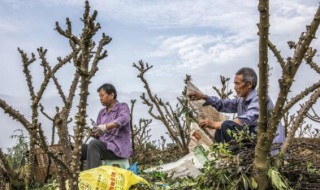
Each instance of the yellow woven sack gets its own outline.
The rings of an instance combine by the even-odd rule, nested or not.
[[[80,171],[79,182],[79,190],[127,190],[133,185],[139,183],[139,182],[144,183],[149,185],[147,181],[141,177],[140,177],[136,175],[132,172],[131,171],[116,167],[108,166],[102,166],[95,168],[81,172]]]

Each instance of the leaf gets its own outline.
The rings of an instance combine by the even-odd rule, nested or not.
[[[246,178],[244,178],[246,177],[242,175],[242,178],[245,190],[248,190],[249,186],[248,188],[248,182]]]
[[[258,185],[254,178],[252,177],[250,177],[250,182],[249,180],[250,183],[249,184],[251,189],[257,189]]]
[[[271,168],[268,171],[268,175],[271,179],[272,184],[279,190],[284,190],[289,189],[288,184],[287,186],[283,180],[283,177],[281,176],[279,172]]]

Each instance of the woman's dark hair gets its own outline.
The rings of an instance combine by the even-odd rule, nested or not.
[[[109,95],[113,93],[114,94],[114,98],[116,101],[117,97],[117,92],[115,88],[112,84],[106,83],[102,85],[97,89],[97,92],[101,92],[99,91],[103,90]]]
[[[243,82],[247,83],[250,82],[251,82],[252,86],[252,90],[253,88],[254,90],[257,85],[257,76],[256,72],[251,68],[246,67],[239,69],[236,73],[236,75],[242,75],[243,77]]]

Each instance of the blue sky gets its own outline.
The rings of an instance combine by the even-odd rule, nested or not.
[[[257,26],[259,15],[257,9],[257,1],[251,0],[231,0],[227,1],[209,0],[99,0],[90,0],[91,9],[99,12],[97,20],[101,23],[102,28],[95,39],[100,39],[101,31],[112,37],[112,41],[106,48],[110,55],[100,63],[98,72],[91,85],[88,110],[89,118],[95,119],[98,112],[101,107],[95,89],[105,82],[113,83],[119,91],[119,100],[129,103],[131,99],[138,99],[135,115],[135,120],[141,117],[148,117],[146,107],[142,105],[139,96],[143,90],[142,84],[136,76],[139,72],[131,65],[142,59],[155,67],[147,74],[152,90],[166,101],[175,103],[175,97],[180,96],[183,86],[183,80],[186,74],[192,75],[194,83],[205,93],[213,94],[212,85],[219,85],[219,74],[233,78],[234,73],[242,66],[252,67],[257,71],[258,57],[258,45]],[[74,34],[79,34],[81,29],[81,19],[84,8],[84,0],[0,0],[0,58],[1,62],[0,79],[0,97],[22,112],[26,117],[30,117],[29,109],[30,100],[25,79],[22,72],[21,60],[16,47],[19,47],[28,53],[35,52],[37,48],[41,46],[48,49],[48,59],[53,66],[57,57],[66,55],[69,51],[67,40],[54,31],[56,20],[64,28],[66,16],[72,20]],[[286,42],[290,40],[297,41],[301,32],[305,31],[306,24],[310,23],[319,3],[319,0],[293,0],[289,1],[275,0],[270,2],[270,38],[286,57],[293,54],[288,48]],[[21,129],[19,124],[0,111],[0,124],[2,131],[0,138],[0,149],[12,146],[15,142],[8,138],[15,129]],[[308,70],[308,66],[303,66],[298,75],[293,93],[316,81],[319,77],[312,71]],[[282,71],[270,52],[269,61],[271,66],[270,95],[274,100],[278,91],[277,79]],[[54,108],[59,102],[59,98],[55,89],[51,87],[46,93],[42,103],[48,107],[47,112],[54,114]],[[66,67],[58,75],[65,89],[68,88],[69,82],[72,77],[71,67]],[[35,85],[40,83],[41,77],[38,62],[32,67]],[[159,122],[152,122],[154,139],[164,132]],[[51,123],[47,123],[45,130],[49,131]],[[319,42],[314,42],[313,47],[319,47]]]

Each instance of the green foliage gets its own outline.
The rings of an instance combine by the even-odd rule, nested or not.
[[[26,156],[28,149],[28,142],[26,141],[27,137],[25,136],[24,135],[22,130],[19,129],[14,131],[15,132],[19,132],[20,134],[15,135],[15,134],[10,136],[10,138],[17,138],[17,142],[15,146],[6,150],[8,151],[7,158],[8,162],[13,170],[20,170],[22,171],[27,162],[27,156]]]
[[[320,174],[320,170],[314,167],[313,163],[309,161],[309,162],[306,163],[307,167],[306,169],[307,173],[312,174]]]
[[[233,137],[234,138],[237,145],[237,146],[241,148],[245,146],[246,143],[250,143],[255,144],[256,142],[256,138],[257,138],[256,134],[250,132],[249,127],[250,126],[246,126],[241,130],[231,131],[229,128],[227,131],[228,135]]]
[[[270,168],[268,171],[268,175],[271,180],[272,184],[276,189],[281,190],[286,190],[291,189],[288,184],[287,180],[275,169],[274,168]]]
[[[199,182],[194,186],[194,189],[205,189],[203,190],[210,189],[223,189],[227,190],[232,189],[250,189],[248,188],[254,189],[256,185],[250,177],[251,173],[251,166],[245,166],[241,165],[241,161],[234,155],[233,155],[231,149],[230,151],[231,145],[227,144],[218,143],[213,145],[211,153],[215,159],[208,162],[203,169],[201,175],[195,180]]]
[[[52,180],[54,181],[51,181],[43,185],[44,184],[35,184],[32,188],[32,189],[37,190],[55,190],[59,188],[59,184],[56,180]]]

